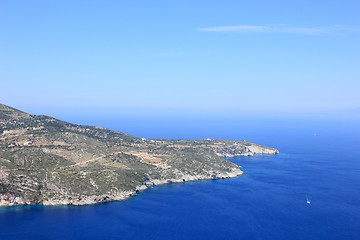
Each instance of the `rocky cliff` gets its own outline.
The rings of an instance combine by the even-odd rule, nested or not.
[[[242,155],[265,154],[275,154],[279,152],[275,149],[262,146],[245,141],[232,141],[207,139],[201,140],[148,140],[98,127],[75,125],[46,116],[28,114],[13,108],[0,104],[0,206],[7,206],[23,204],[35,204],[52,205],[69,204],[78,205],[91,204],[105,201],[122,200],[150,186],[174,182],[191,181],[201,179],[211,179],[235,177],[242,174],[241,170],[234,164],[223,158]]]

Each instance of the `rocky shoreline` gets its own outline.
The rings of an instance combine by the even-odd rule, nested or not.
[[[156,179],[147,182],[143,185],[137,186],[135,190],[131,191],[126,191],[117,193],[113,195],[109,194],[88,196],[81,196],[80,198],[75,196],[67,196],[62,199],[55,199],[44,201],[34,202],[36,201],[27,201],[20,197],[3,194],[0,194],[0,207],[24,206],[29,205],[57,206],[62,206],[69,205],[80,206],[97,204],[106,202],[119,201],[125,200],[131,197],[136,195],[138,193],[147,189],[150,187],[174,183],[180,183],[192,181],[203,180],[234,178],[244,174],[239,168],[231,172],[219,174],[215,176],[203,175],[191,176],[193,175],[184,175],[180,178],[170,179]]]

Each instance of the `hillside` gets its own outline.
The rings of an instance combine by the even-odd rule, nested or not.
[[[150,186],[172,182],[180,182],[201,179],[209,179],[234,177],[243,174],[237,166],[223,158],[241,155],[266,154],[275,154],[279,152],[275,149],[262,146],[245,141],[232,141],[207,139],[201,140],[148,140],[98,127],[77,125],[58,120],[47,116],[28,114],[13,108],[0,104],[0,206],[6,206],[24,204],[41,204],[48,205],[69,204],[80,205],[108,201],[124,199]]]

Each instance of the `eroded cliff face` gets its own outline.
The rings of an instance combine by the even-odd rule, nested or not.
[[[45,116],[31,115],[0,104],[0,206],[7,206],[23,204],[41,204],[48,205],[71,204],[77,205],[90,204],[106,201],[121,200],[133,195],[149,186],[175,182],[192,181],[200,179],[211,179],[235,177],[242,174],[238,166],[222,158],[241,155],[266,154],[275,154],[279,152],[275,149],[261,146],[245,141],[232,141],[207,139],[201,140],[150,140],[137,138],[126,134],[98,127],[75,125]]]

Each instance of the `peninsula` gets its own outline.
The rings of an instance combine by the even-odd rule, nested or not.
[[[244,173],[237,166],[223,158],[243,155],[264,154],[277,154],[278,150],[245,141],[233,141],[208,139],[196,140],[171,139],[161,140],[150,140],[133,136],[99,127],[78,125],[69,123],[46,116],[29,114],[5,105],[0,104],[0,206],[27,205],[39,204],[46,205],[84,205],[125,199],[150,186],[174,182],[180,182],[204,179],[214,179],[235,177]]]

